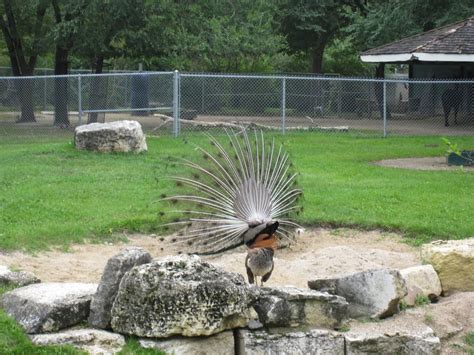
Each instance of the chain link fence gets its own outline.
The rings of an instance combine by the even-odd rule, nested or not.
[[[125,73],[91,74],[77,74],[62,76],[45,75],[30,77],[0,76],[0,138],[43,135],[72,135],[73,128],[81,124],[133,119],[139,121],[147,133],[172,134],[176,136],[199,130],[216,130],[242,124],[250,124],[284,133],[291,130],[309,130],[322,132],[381,136],[394,135],[472,135],[474,131],[474,81],[444,80],[434,81],[303,76],[206,74],[170,72],[129,72]]]

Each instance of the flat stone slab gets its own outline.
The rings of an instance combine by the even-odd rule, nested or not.
[[[215,335],[203,337],[175,337],[168,339],[140,339],[139,342],[142,347],[152,349],[160,350],[170,354],[181,355],[186,355],[190,354],[197,355],[207,355],[211,354],[228,355],[234,355],[234,337],[232,331],[225,331]]]
[[[146,141],[140,123],[133,121],[125,120],[105,123],[93,123],[76,127],[75,131],[74,140],[76,149],[81,150],[89,150],[103,152],[133,152],[137,153],[147,151]]]
[[[87,318],[89,312],[90,302],[97,288],[97,284],[83,283],[39,283],[16,289],[10,292],[4,294],[1,300],[1,305],[4,309],[6,313],[14,319],[24,328],[27,333],[32,334],[57,331],[79,323]]]
[[[441,240],[422,245],[421,255],[424,262],[432,265],[438,274],[444,294],[447,295],[457,291],[474,291],[474,238],[460,240]]]
[[[254,306],[260,321],[264,326],[281,327],[288,327],[305,326],[333,328],[339,326],[346,317],[348,304],[344,298],[324,292],[306,289],[301,289],[294,287],[275,287],[273,288],[264,288],[260,289],[260,295]]]
[[[294,355],[304,355],[308,354],[317,355],[344,355],[345,343],[343,334],[326,330],[315,329],[305,332],[294,332],[282,333],[263,331],[244,331],[245,351],[245,355],[291,354]]]
[[[255,298],[254,292],[245,281],[242,275],[225,271],[203,261],[197,256],[180,255],[166,258],[132,268],[123,278],[112,309],[112,329],[116,332],[144,337],[168,337],[174,335],[194,336],[211,335],[226,330],[245,326],[249,320],[250,314],[250,306]]]
[[[90,308],[90,314],[88,320],[91,325],[97,328],[106,329],[110,328],[112,306],[117,294],[121,280],[125,274],[135,266],[145,264],[152,261],[151,255],[142,248],[134,247],[130,247],[109,259],[106,265],[100,282],[97,291],[92,300]]]
[[[35,283],[41,282],[39,278],[31,272],[21,271],[16,272],[10,270],[7,266],[0,265],[0,285],[11,285],[20,286],[20,287],[29,285]]]
[[[408,325],[394,322],[388,322],[384,324],[369,323],[353,325],[355,328],[344,334],[346,350],[346,355],[387,354],[393,354],[410,355],[414,354],[427,355],[435,355],[440,353],[441,347],[440,339],[435,336],[432,329],[422,324],[406,326]]]
[[[359,317],[384,318],[394,314],[399,311],[399,301],[408,293],[405,283],[398,270],[382,269],[364,271],[338,278],[320,279],[308,281],[309,288],[327,292],[341,296],[349,302],[348,311],[350,317]]]
[[[114,354],[120,351],[125,345],[125,340],[122,335],[101,330],[95,329],[72,329],[56,333],[30,335],[30,339],[32,343],[39,346],[54,345],[71,345],[77,348],[88,352],[89,354],[106,355]]]

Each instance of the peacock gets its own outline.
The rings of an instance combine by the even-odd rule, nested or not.
[[[297,204],[302,192],[296,185],[298,173],[294,172],[288,154],[282,145],[277,145],[274,138],[266,139],[264,131],[249,127],[241,127],[237,129],[225,129],[225,143],[207,133],[211,146],[207,149],[195,146],[204,159],[202,163],[185,159],[181,162],[193,173],[189,177],[177,176],[169,177],[185,190],[182,194],[163,198],[174,203],[179,202],[187,207],[179,211],[185,218],[172,224],[187,223],[188,231],[179,233],[178,241],[186,244],[197,254],[213,254],[222,252],[245,244],[248,249],[245,265],[250,284],[258,283],[257,277],[261,278],[261,285],[269,279],[273,270],[273,257],[281,239],[292,239],[294,231],[301,227],[289,217],[302,209]]]

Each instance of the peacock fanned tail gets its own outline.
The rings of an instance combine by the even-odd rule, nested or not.
[[[248,243],[269,225],[276,221],[280,224],[276,234],[281,238],[290,238],[292,231],[300,226],[288,218],[291,213],[298,210],[297,200],[303,192],[296,186],[297,173],[293,172],[289,157],[282,144],[277,147],[273,138],[268,143],[262,130],[243,128],[239,130],[226,129],[227,143],[222,143],[211,135],[208,135],[212,149],[197,148],[202,154],[204,159],[203,164],[184,159],[183,164],[193,171],[191,177],[171,176],[178,186],[188,187],[183,194],[165,198],[165,200],[180,201],[185,208],[178,211],[187,217],[185,222],[191,227],[177,240],[192,247],[193,252],[200,254],[213,254]]]

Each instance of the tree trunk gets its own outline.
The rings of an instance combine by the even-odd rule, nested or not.
[[[323,57],[324,52],[326,44],[325,42],[324,42],[314,49],[312,55],[312,73],[322,73]]]
[[[29,122],[36,122],[34,111],[34,104],[33,97],[34,83],[32,79],[16,79],[15,82],[16,87],[19,97],[20,104],[21,110],[21,114],[17,122],[22,122],[20,123]]]
[[[89,99],[90,105],[90,109],[95,110],[100,109],[101,104],[104,103],[104,85],[103,81],[107,79],[98,76],[92,78],[92,86]],[[95,74],[102,74],[103,70],[104,55],[100,55],[96,60],[95,65]],[[98,112],[93,112],[89,114],[88,123],[93,123],[98,121]]]
[[[54,102],[55,108],[55,114],[54,125],[64,128],[69,127],[70,123],[68,117],[68,110],[67,106],[68,100],[68,80],[66,76],[62,78],[55,78]],[[66,75],[68,72],[68,58],[69,50],[57,45],[56,49],[55,60],[55,75]]]

